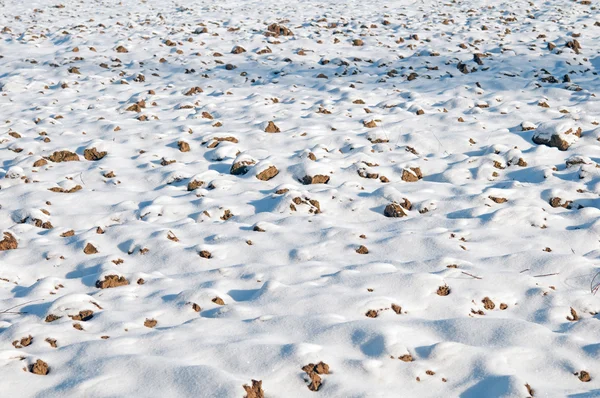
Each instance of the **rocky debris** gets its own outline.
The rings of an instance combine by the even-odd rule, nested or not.
[[[439,286],[439,287],[437,290],[437,295],[441,296],[445,296],[449,295],[451,291],[449,287],[450,286],[444,285],[443,286]]]
[[[262,388],[262,381],[258,381],[253,379],[252,381],[252,385],[250,386],[246,385],[243,385],[244,390],[246,391],[246,396],[243,398],[264,398],[264,392]]]
[[[580,381],[585,382],[589,382],[591,381],[591,377],[589,373],[590,372],[584,371],[586,370],[582,370],[577,374]]]
[[[203,89],[199,87],[193,87],[186,91],[187,92],[183,95],[190,96],[204,92],[203,91]]]
[[[193,180],[188,183],[187,188],[188,191],[192,191],[200,187],[204,184],[204,182],[200,180]]]
[[[310,363],[302,367],[302,369],[307,375],[309,380],[308,388],[312,391],[318,391],[322,384],[322,380],[320,376],[321,375],[329,374],[330,372],[329,365],[321,361],[315,365],[316,364]]]
[[[369,251],[366,246],[362,245],[357,249],[356,248],[356,253],[361,254],[368,254],[369,252]]]
[[[213,256],[212,255],[210,252],[206,250],[203,250],[199,252],[199,256],[203,258],[209,259]]]
[[[234,46],[231,52],[233,54],[240,54],[246,52],[246,51],[243,47],[239,46]]]
[[[404,210],[399,204],[395,203],[390,203],[385,207],[384,211],[384,215],[387,217],[396,218],[408,216]]]
[[[49,374],[50,370],[50,369],[47,363],[40,359],[38,359],[34,364],[30,365],[29,371],[34,374],[41,375],[45,375]]]
[[[549,204],[554,208],[561,207],[568,209],[572,209],[572,204],[573,202],[569,200],[564,201],[559,197],[553,197],[549,200]]]
[[[278,175],[279,171],[278,170],[275,166],[269,166],[268,168],[262,171],[256,175],[256,178],[263,181],[267,181],[273,178]]]
[[[74,161],[80,161],[79,157],[76,153],[68,151],[69,150],[64,150],[62,151],[57,151],[47,158],[49,160],[56,163]]]
[[[495,303],[488,297],[484,297],[484,299],[482,299],[482,303],[484,304],[484,308],[487,310],[493,310],[495,307]]]
[[[18,243],[15,237],[11,234],[7,232],[3,232],[3,238],[0,242],[0,251],[12,250],[17,249],[18,245]]]
[[[33,163],[33,167],[41,167],[47,165],[48,163],[46,159],[39,159]]]
[[[154,328],[157,324],[158,323],[157,320],[148,318],[146,318],[144,324],[145,327],[150,328]]]
[[[120,45],[121,46],[116,47],[115,51],[119,53],[127,53],[128,51],[124,46]]]
[[[77,184],[73,187],[69,189],[65,189],[61,187],[56,187],[50,188],[47,190],[49,190],[56,193],[73,193],[78,191],[82,189],[82,186]]]
[[[279,127],[275,125],[273,121],[269,121],[264,131],[268,133],[279,133],[280,131]]]
[[[316,184],[326,184],[329,182],[330,178],[329,176],[323,175],[317,175],[311,176],[307,175],[302,178],[301,182],[305,185]]]
[[[178,145],[179,150],[182,152],[189,152],[190,150],[190,146],[187,142],[183,141],[178,141],[177,145]]]
[[[407,169],[403,169],[401,178],[403,181],[410,182],[415,182],[423,178],[423,177],[422,173],[419,167],[411,167]]]
[[[87,321],[93,318],[94,311],[90,310],[82,310],[76,315],[69,315],[69,316],[72,320],[79,321]]]
[[[115,288],[121,286],[129,285],[129,282],[125,277],[112,274],[114,275],[107,275],[103,281],[98,280],[96,283],[96,287],[102,289],[111,288]]]
[[[18,349],[29,346],[33,341],[33,337],[30,335],[26,336],[28,337],[24,337],[19,340],[14,340],[12,343],[13,346]]]
[[[85,254],[89,255],[98,253],[98,251],[96,247],[92,244],[91,243],[87,243],[83,250]]]
[[[219,305],[225,305],[225,303],[223,299],[217,296],[218,297],[214,297],[211,301],[216,304]]]
[[[235,175],[243,175],[247,173],[249,169],[249,167],[255,164],[256,162],[252,160],[244,160],[240,161],[234,162],[230,170],[230,174]]]
[[[557,148],[562,151],[566,151],[581,135],[582,131],[581,127],[576,128],[565,123],[547,123],[539,126],[535,131],[532,140],[535,144],[548,146]]]
[[[283,25],[277,24],[278,23],[274,23],[270,25],[269,25],[266,32],[265,33],[266,36],[274,37],[285,36],[293,36],[293,32],[289,29]]]
[[[108,152],[104,151],[99,151],[95,148],[91,148],[89,149],[85,149],[84,152],[84,158],[87,160],[92,161],[96,161],[100,160],[106,156]]]

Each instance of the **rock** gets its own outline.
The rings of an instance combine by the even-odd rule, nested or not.
[[[243,387],[246,392],[246,396],[243,398],[264,398],[264,392],[262,388],[262,381],[252,380],[252,386],[244,385],[243,386]]]
[[[100,152],[95,148],[91,148],[89,149],[85,149],[84,152],[84,158],[87,160],[92,161],[96,161],[100,160],[106,156],[108,152],[104,151]]]
[[[282,36],[293,36],[293,32],[291,30],[284,26],[276,23],[272,23],[274,24],[269,25],[265,34],[267,36],[277,37]]]
[[[239,46],[234,46],[231,52],[233,54],[240,54],[246,52],[246,51],[243,47]]]
[[[4,232],[3,237],[3,238],[0,242],[0,251],[12,250],[17,249],[18,245],[16,238],[11,234],[7,232]]]
[[[249,169],[249,166],[254,165],[256,162],[253,160],[244,160],[240,161],[234,162],[230,170],[230,174],[235,175],[243,175],[247,173]]]
[[[275,125],[273,121],[269,121],[267,126],[264,131],[268,133],[279,133],[280,131],[279,127]]]
[[[330,177],[325,175],[316,175],[311,177],[307,175],[302,178],[301,182],[305,185],[316,184],[327,184],[330,179]]]
[[[192,191],[200,187],[204,184],[204,182],[199,180],[193,180],[188,183],[187,188],[188,191]]]
[[[190,147],[188,143],[184,141],[179,141],[178,143],[178,147],[181,152],[188,152],[190,151]]]
[[[50,156],[48,158],[49,160],[56,163],[62,162],[75,161],[80,161],[79,157],[76,153],[68,151],[69,150],[65,150],[61,151],[57,151],[55,152]]]
[[[98,251],[96,247],[90,243],[87,243],[83,251],[84,251],[84,253],[89,255],[98,253]]]
[[[404,210],[399,204],[395,203],[390,203],[385,207],[384,211],[384,215],[387,217],[397,218],[406,216],[407,215]]]
[[[256,175],[256,178],[263,181],[267,181],[273,178],[278,175],[279,171],[278,170],[275,166],[271,166]]]
[[[33,167],[41,167],[47,165],[48,162],[44,159],[38,159],[38,160],[34,162]]]
[[[30,372],[34,374],[41,375],[47,375],[50,371],[48,364],[40,359],[38,359],[35,363],[30,366]]]
[[[557,148],[562,151],[566,151],[570,146],[576,142],[581,135],[582,130],[581,127],[576,128],[567,122],[550,122],[539,125],[532,138],[532,140],[535,144],[548,146]]]
[[[101,289],[112,288],[113,288],[121,286],[129,285],[129,282],[125,277],[116,275],[107,275],[103,281],[98,280],[96,283],[96,287]]]
[[[421,170],[417,167],[412,167],[408,169],[403,169],[402,175],[401,178],[403,181],[410,182],[415,182],[419,180],[423,177]]]

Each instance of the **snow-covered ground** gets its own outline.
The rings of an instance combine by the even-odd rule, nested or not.
[[[271,397],[600,397],[600,298],[592,292],[600,263],[600,11],[596,1],[450,1],[238,1],[30,1],[0,0],[0,234],[0,373],[1,397],[222,397]]]

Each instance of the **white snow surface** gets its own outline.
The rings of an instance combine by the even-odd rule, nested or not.
[[[16,239],[18,247],[0,252],[0,396],[12,397],[245,397],[244,385],[260,379],[266,397],[600,397],[600,297],[592,293],[594,275],[600,271],[600,15],[597,1],[387,0],[228,1],[114,0],[0,1],[0,232]],[[542,136],[582,127],[581,136],[565,151],[532,143],[539,127]],[[321,361],[330,365],[317,392],[309,390],[304,365]],[[392,202],[402,203],[406,217],[386,218],[383,209]],[[47,158],[62,149],[76,153],[80,161],[54,162]],[[125,278],[130,284],[102,289],[96,283],[112,275]],[[289,28],[294,35],[274,37],[264,35],[273,22]],[[38,359],[50,366],[48,375],[33,374],[31,367]],[[229,174],[235,160],[248,162],[246,174]],[[303,185],[303,177],[330,177],[327,183]],[[268,181],[256,177],[273,165],[279,173]],[[85,320],[70,319],[88,309],[94,316]],[[264,132],[271,121],[281,130],[277,133]],[[105,157],[87,160],[92,148]],[[565,206],[550,206],[557,196]],[[180,151],[181,140],[189,145],[189,151]],[[398,359],[410,353],[412,363]],[[449,295],[436,294],[445,285]],[[31,335],[31,345],[19,343]],[[247,51],[231,53],[236,45]]]

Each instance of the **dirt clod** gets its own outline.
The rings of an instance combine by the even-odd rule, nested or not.
[[[211,301],[216,304],[219,305],[225,305],[225,303],[223,299],[217,296],[218,297],[213,298]]]
[[[361,254],[368,254],[369,252],[369,251],[366,246],[362,245],[357,249],[356,248],[356,253]]]
[[[590,372],[584,371],[586,370],[581,370],[578,375],[579,380],[583,382],[587,382],[591,381],[591,377],[589,373]]]
[[[311,176],[307,175],[302,178],[301,182],[305,185],[316,184],[326,184],[329,182],[330,178],[329,176],[323,175],[319,175]]]

